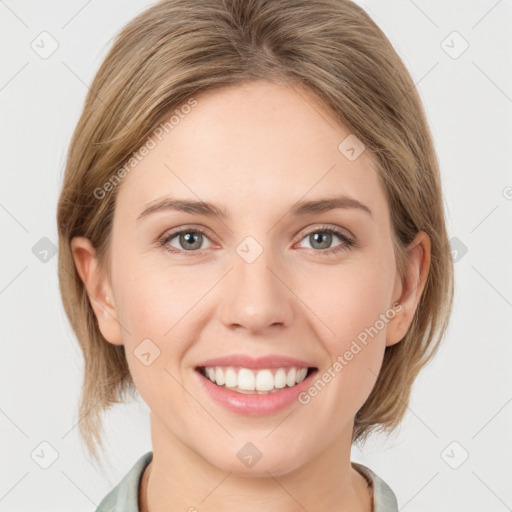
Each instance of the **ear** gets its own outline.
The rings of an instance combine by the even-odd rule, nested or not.
[[[402,309],[396,308],[397,312],[395,316],[388,324],[386,340],[386,346],[391,346],[401,341],[406,334],[411,324],[419,302],[429,273],[431,254],[431,243],[430,238],[425,232],[420,231],[407,249],[407,271],[403,283],[398,274],[395,283],[393,294],[394,299],[393,304],[399,303]]]
[[[84,237],[74,237],[71,241],[71,248],[76,268],[79,275],[85,287],[92,307],[96,317],[100,331],[106,340],[115,345],[123,345],[121,328],[117,316],[117,312],[115,307],[111,285],[101,272],[99,266],[96,256],[96,252],[89,239]]]

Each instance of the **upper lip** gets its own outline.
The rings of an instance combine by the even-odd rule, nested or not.
[[[272,368],[289,367],[308,368],[314,366],[307,362],[294,358],[278,355],[270,355],[258,357],[254,357],[243,354],[233,354],[231,355],[219,357],[206,360],[197,365],[197,368],[202,367],[229,367],[227,366],[255,369]]]

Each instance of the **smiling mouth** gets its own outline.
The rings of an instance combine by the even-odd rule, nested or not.
[[[315,367],[290,367],[251,369],[242,367],[220,367],[222,366],[210,367],[200,366],[195,368],[201,375],[219,387],[243,394],[264,394],[275,393],[287,388],[294,387],[319,370]]]

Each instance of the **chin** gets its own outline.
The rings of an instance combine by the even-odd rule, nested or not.
[[[222,471],[231,472],[239,476],[262,477],[268,478],[269,473],[273,476],[278,476],[285,475],[299,468],[305,461],[294,453],[281,453],[277,450],[272,450],[271,448],[263,449],[259,452],[248,443],[241,448],[232,452],[230,458],[222,457],[215,457],[208,461]],[[302,457],[305,454],[301,453]]]

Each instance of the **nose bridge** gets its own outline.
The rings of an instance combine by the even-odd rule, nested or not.
[[[221,315],[223,323],[227,326],[236,325],[255,332],[260,331],[277,324],[284,326],[291,322],[293,310],[292,296],[286,285],[286,277],[277,259],[270,244],[271,236],[265,236],[265,246],[252,236],[246,236],[235,249],[232,260],[233,268],[222,292],[223,296],[222,300]]]

